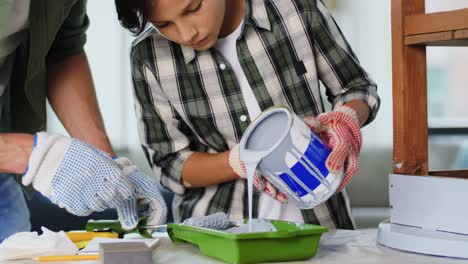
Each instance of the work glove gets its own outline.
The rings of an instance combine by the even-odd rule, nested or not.
[[[346,186],[359,169],[359,158],[362,142],[362,138],[358,118],[355,110],[347,106],[341,106],[332,111],[321,114],[316,117],[306,117],[304,121],[318,136],[322,138],[325,144],[332,149],[330,154],[326,161],[326,168],[332,173],[337,173],[343,170],[344,174],[343,180],[337,190],[338,193]]]
[[[58,135],[50,135],[43,132],[35,133],[33,149],[29,160],[27,169],[22,178],[22,182],[25,186],[31,184],[35,189],[48,198],[55,204],[73,214],[80,216],[85,216],[95,211],[102,211],[109,208],[118,208],[124,201],[133,197],[135,188],[130,179],[124,175],[117,163],[113,161],[109,155],[82,141]]]
[[[253,179],[253,185],[259,190],[265,193],[275,199],[283,203],[287,202],[287,197],[281,192],[270,182],[263,176],[259,175],[258,171],[255,171]],[[240,178],[245,179],[247,178],[247,174],[246,169],[244,163],[240,158],[240,148],[238,143],[230,150],[228,160],[229,158],[229,164],[234,173]]]
[[[146,225],[157,225],[165,223],[167,215],[167,207],[162,195],[159,190],[159,184],[155,179],[145,175],[132,164],[131,161],[126,158],[118,158],[116,161],[122,170],[126,179],[128,179],[135,188],[135,192],[133,197],[125,201],[117,210],[119,218],[123,228],[129,230],[136,228],[138,223],[139,218],[146,218]]]

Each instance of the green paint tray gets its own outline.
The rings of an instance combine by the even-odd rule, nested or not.
[[[188,242],[197,245],[203,254],[223,261],[229,263],[248,263],[269,262],[292,261],[304,260],[309,259],[315,256],[320,238],[322,234],[329,230],[325,227],[307,224],[299,224],[291,222],[278,220],[270,220],[277,231],[271,232],[245,233],[235,234],[211,229],[175,224],[168,224],[168,233],[173,242]]]

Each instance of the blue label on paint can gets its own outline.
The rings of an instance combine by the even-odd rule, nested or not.
[[[325,179],[330,174],[325,164],[328,157],[331,152],[329,148],[325,146],[321,140],[316,135],[312,134],[307,148],[300,158],[290,169],[297,179],[303,183],[311,192],[321,185],[320,179]],[[290,187],[290,189],[300,197],[306,196],[309,192],[299,183],[287,173],[281,173],[279,176],[282,181]]]

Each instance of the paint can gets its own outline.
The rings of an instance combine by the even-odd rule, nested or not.
[[[265,111],[248,126],[240,142],[240,156],[241,160],[257,169],[263,176],[288,197],[288,201],[293,201],[302,209],[308,209],[313,208],[327,200],[334,194],[342,181],[343,173],[334,174],[329,172],[325,165],[331,151],[315,133],[296,115],[286,107],[272,107]]]

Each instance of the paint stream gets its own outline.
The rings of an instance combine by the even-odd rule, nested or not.
[[[254,151],[246,149],[240,152],[241,160],[245,166],[247,175],[248,195],[248,206],[249,228],[249,232],[253,231],[252,230],[252,224],[251,226],[252,219],[253,187],[253,180],[256,168],[262,159],[268,155],[272,151],[268,150],[256,150]]]
[[[252,217],[253,189],[253,179],[255,171],[259,162],[260,162],[261,158],[259,160],[255,162],[256,161],[244,162],[244,163],[246,167],[247,175],[248,195],[248,217],[249,219],[248,224],[249,232],[253,231],[252,230]]]

